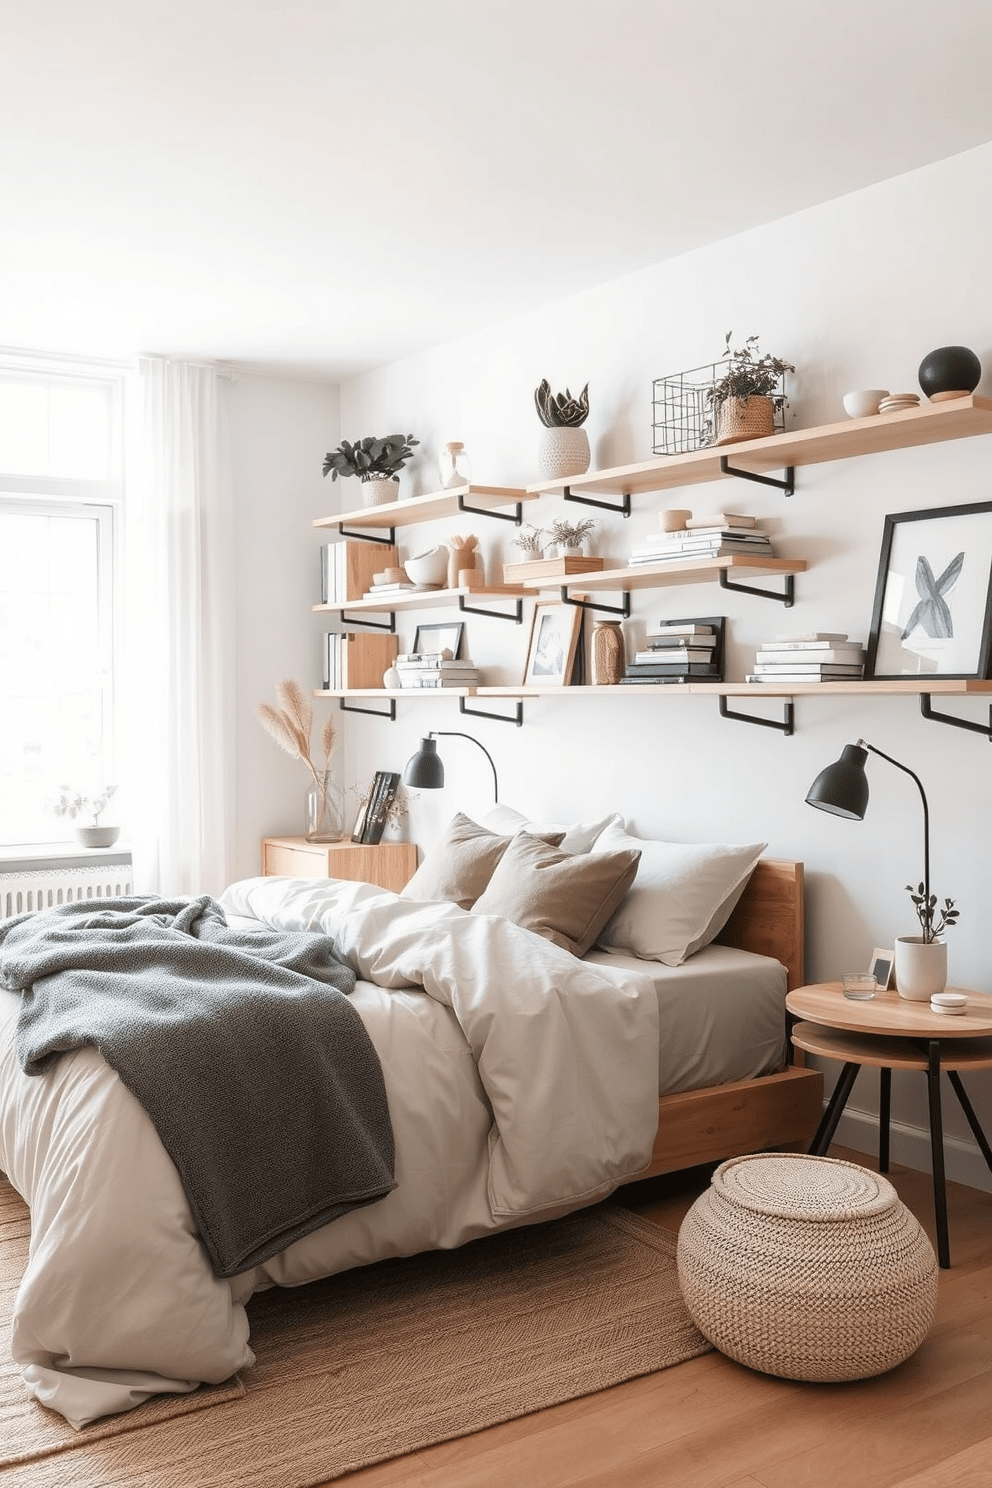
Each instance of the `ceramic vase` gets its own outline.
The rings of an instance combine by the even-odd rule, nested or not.
[[[927,1002],[934,993],[943,991],[947,981],[947,947],[944,941],[924,942],[922,936],[902,936],[895,939],[894,958],[896,986],[900,997],[914,1001]]]
[[[943,401],[970,394],[977,386],[981,377],[981,363],[976,354],[965,346],[948,346],[935,349],[924,358],[919,367],[918,376],[921,388],[931,401]]]
[[[374,506],[391,502],[397,499],[399,491],[399,482],[390,478],[381,478],[361,482],[362,503],[366,506]]]
[[[584,474],[589,468],[591,454],[587,433],[583,427],[543,427],[539,447],[539,470],[542,480],[556,480]]]
[[[305,827],[304,834],[307,841],[316,843],[340,841],[344,835],[343,791],[329,771],[324,771],[320,778],[308,787],[305,799]]]
[[[770,436],[774,433],[774,403],[772,397],[757,394],[744,398],[732,397],[724,399],[717,405],[716,422],[717,437],[715,443],[721,445]]]

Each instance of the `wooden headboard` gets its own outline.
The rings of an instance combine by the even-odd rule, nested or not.
[[[788,974],[788,990],[804,985],[804,864],[798,861],[762,858],[758,863],[740,900],[716,941],[741,949],[774,957],[787,967]]]

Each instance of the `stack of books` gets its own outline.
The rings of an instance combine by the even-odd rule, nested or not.
[[[622,683],[629,684],[643,683],[650,684],[682,683],[691,680],[721,680],[720,634],[717,626],[707,622],[680,622],[661,623],[646,633],[644,649],[637,651],[632,662],[628,664]]]
[[[817,631],[804,634],[784,634],[765,644],[757,651],[754,672],[746,675],[748,683],[800,683],[825,681],[858,680],[864,675],[865,649],[861,643],[849,640],[847,634]]]
[[[376,771],[367,795],[359,811],[351,841],[363,844],[377,845],[382,838],[390,808],[399,788],[400,777],[397,772]]]
[[[685,528],[649,536],[635,546],[629,556],[632,565],[679,559],[703,559],[741,554],[755,554],[759,556],[773,556],[773,546],[767,533],[760,529],[754,517],[742,514],[718,513],[711,517],[689,520]]]
[[[442,586],[435,584],[418,584],[409,579],[404,570],[394,568],[373,576],[371,586],[363,596],[367,600],[396,598],[397,595],[437,590]]]
[[[321,603],[327,605],[341,605],[360,599],[373,583],[376,573],[399,563],[396,545],[385,545],[374,542],[349,540],[322,544],[320,551],[320,585]],[[397,577],[406,578],[401,569],[396,569]]]
[[[402,688],[419,689],[433,689],[447,687],[462,687],[476,685],[481,679],[479,670],[471,660],[451,660],[443,658],[437,653],[401,653],[394,664],[400,676]]]

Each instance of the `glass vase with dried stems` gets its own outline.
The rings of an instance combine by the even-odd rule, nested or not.
[[[336,740],[336,729],[332,717],[328,716],[321,729],[320,742],[321,764],[314,760],[311,748],[313,712],[310,702],[301,686],[292,679],[285,679],[276,685],[277,707],[265,703],[258,705],[257,714],[265,730],[288,754],[303,761],[312,777],[305,796],[304,835],[307,841],[318,843],[340,841],[344,834],[343,791],[331,774],[330,762]]]

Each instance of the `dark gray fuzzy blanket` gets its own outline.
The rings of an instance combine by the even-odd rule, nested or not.
[[[22,994],[17,1033],[17,1058],[27,1074],[42,1074],[62,1052],[94,1045],[146,1110],[181,1177],[198,1229],[217,1276],[234,1276],[351,1209],[381,1198],[395,1186],[393,1137],[380,1063],[362,1021],[346,995],[354,989],[356,974],[335,956],[332,938],[318,934],[233,929],[214,899],[127,898],[76,903],[0,922],[0,983]]]

